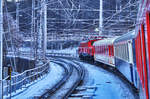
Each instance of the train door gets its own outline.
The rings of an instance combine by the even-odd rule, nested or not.
[[[136,63],[138,74],[139,74],[140,82],[138,82],[138,90],[139,88],[141,98],[145,98],[143,97],[146,96],[144,88],[144,81],[143,68],[142,54],[141,45],[141,39],[140,35],[141,33],[139,29],[137,37],[135,39],[135,47],[136,51],[135,49],[136,55]]]
[[[145,25],[143,23],[141,26],[141,36],[140,34],[141,39],[141,43],[142,47],[141,45],[142,50],[142,54],[143,68],[144,82],[144,86],[145,84],[144,88],[145,86],[146,98],[149,99],[149,95],[148,82],[148,75],[147,70],[148,70],[147,66],[148,68],[147,63],[147,59],[146,54],[147,54],[146,50],[146,46],[145,35],[145,27],[144,29]]]
[[[141,47],[142,49],[141,41],[141,37],[140,36],[141,32],[139,31],[137,38],[137,44],[136,42],[137,49],[136,53],[137,51],[137,60],[136,60],[138,67],[138,71],[140,75],[140,79],[142,84],[142,88],[144,89],[144,80],[143,67],[142,55],[142,51]]]
[[[146,15],[146,28],[147,26],[146,31],[147,29],[146,34],[147,34],[145,38],[146,43],[147,57],[147,68],[148,72],[147,70],[148,74],[148,80],[149,84],[148,82],[149,92],[149,96],[150,94],[150,12],[147,12]]]

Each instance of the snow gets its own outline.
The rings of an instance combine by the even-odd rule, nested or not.
[[[61,53],[72,54],[76,54],[76,53],[78,49],[78,47],[74,47],[76,48],[68,48],[60,50],[47,50],[47,53]]]
[[[74,57],[78,57],[78,51],[77,53],[78,48],[76,47],[74,48],[70,48],[59,50],[49,50],[45,51],[47,52],[47,55],[62,56],[66,56],[69,57],[67,56]]]
[[[128,89],[127,85],[120,79],[112,73],[109,72],[101,68],[87,63],[82,62],[78,62],[81,64],[86,68],[86,72],[88,76],[85,77],[85,82],[82,88],[78,88],[78,89],[82,89],[83,88],[87,90],[83,92],[75,95],[81,95],[84,97],[92,97],[92,99],[135,99],[135,98],[130,89]],[[34,96],[38,96],[42,95],[42,93],[46,92],[47,89],[49,89],[61,79],[63,75],[63,68],[58,65],[51,62],[51,67],[50,69],[51,71],[41,79],[39,79],[29,85],[25,86],[24,87],[23,89],[19,90],[15,93],[12,93],[12,98],[15,99],[22,99],[33,98]],[[68,61],[70,60],[62,59],[65,60],[65,61],[73,63],[74,62]],[[4,99],[8,97],[6,95]]]
[[[76,53],[76,52],[78,48],[79,47],[76,47],[72,48],[68,48],[60,50],[49,50],[48,48],[46,52],[49,53],[70,53],[71,54]],[[31,52],[31,48],[27,47],[22,47],[18,49],[20,50],[18,51],[25,52]]]
[[[39,79],[35,81],[30,84],[29,84],[23,88],[19,90],[17,90],[17,92],[12,93],[12,98],[15,99],[26,99],[33,98],[35,96],[39,96],[43,94],[45,92],[47,91],[45,90],[52,88],[62,77],[64,72],[61,66],[60,66],[56,64],[51,62],[50,71],[47,75],[43,76],[43,78],[41,79]],[[10,96],[4,96],[4,99],[8,98]]]
[[[55,54],[56,55],[57,53],[57,57],[59,53],[60,55],[63,54],[72,55],[70,56],[74,57],[78,56],[77,49],[78,51],[78,47],[73,47],[75,48],[70,47],[72,48],[68,48],[60,50],[51,50],[47,49],[46,52],[47,54],[51,53],[49,54]],[[25,58],[31,58],[34,56],[31,56],[31,52],[32,54],[31,49],[32,48],[26,47],[23,47],[19,48],[20,53],[21,51],[20,57]],[[13,53],[9,53],[9,56],[14,56]]]
[[[112,73],[109,72],[101,68],[87,63],[81,62],[78,62],[83,65],[86,69],[86,73],[88,73],[84,80],[85,80],[86,83],[82,86],[87,87],[93,87],[93,89],[89,88],[87,88],[87,90],[82,93],[79,93],[84,96],[85,96],[89,97],[88,96],[92,97],[92,99],[135,99],[135,98],[131,91],[123,81],[118,77]],[[94,88],[95,87],[97,88]]]
[[[26,52],[30,52],[31,50],[31,48],[29,47],[21,47],[20,46],[19,51]]]
[[[94,91],[95,96],[93,96],[93,99],[113,99],[111,98],[116,99],[134,99],[134,97],[130,90],[131,89],[128,89],[127,85],[122,82],[118,77],[107,71],[93,65],[88,64],[86,63],[82,63],[82,62],[80,63],[84,65],[83,66],[87,69],[89,74],[88,73],[89,77],[88,78],[87,77],[88,81],[86,85],[87,86],[96,86],[97,88],[95,92]]]

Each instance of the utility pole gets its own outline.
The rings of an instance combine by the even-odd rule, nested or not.
[[[15,25],[18,25],[18,30],[19,30],[19,0],[17,0],[16,5],[16,20],[17,24]],[[19,31],[18,31],[18,32],[19,32]]]
[[[33,54],[33,58],[36,59],[35,46],[36,41],[35,43],[36,39],[35,32],[35,0],[32,0],[32,17],[31,30],[31,37],[32,51],[31,51]]]
[[[100,7],[99,11],[100,9],[99,14],[99,35],[102,35],[103,25],[103,0],[100,0]]]
[[[41,7],[38,11],[39,18],[38,19],[39,25],[38,38],[37,36],[38,40],[38,51],[39,49],[38,54],[38,58],[40,59],[44,59],[45,61],[46,57],[47,43],[47,3],[46,5],[47,1],[46,3],[47,0],[39,0],[38,3],[39,3]]]
[[[40,6],[41,3],[40,3],[40,0],[34,0],[32,1],[34,3],[32,7],[34,11],[33,13],[34,16],[33,17],[34,17],[34,21],[33,22],[34,22],[34,43],[35,45],[34,46],[35,48],[34,48],[34,56],[37,63],[39,57],[38,57],[38,48],[39,48],[39,20],[40,18],[39,18],[39,14],[40,12],[39,11],[40,11],[40,9],[34,9]],[[33,8],[34,7],[34,8]]]
[[[39,17],[38,20],[38,25],[39,29],[38,34],[38,59],[41,59],[42,57],[41,52],[42,54],[42,25],[43,27],[42,23],[43,25],[42,16],[42,9],[43,7],[39,9],[38,12]],[[41,7],[43,3],[42,4],[42,0],[39,0],[38,2]]]
[[[3,99],[3,0],[0,0],[0,99]]]
[[[43,48],[44,59],[46,59],[46,55],[47,45],[47,6],[46,1],[48,0],[43,0],[43,10],[44,18],[43,31],[43,37],[44,35],[43,40],[44,40],[43,43],[44,47]]]

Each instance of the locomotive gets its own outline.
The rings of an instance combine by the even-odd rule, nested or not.
[[[95,51],[93,45],[94,42],[98,40],[101,40],[99,39],[95,39],[93,40],[85,41],[81,42],[78,50],[79,58],[82,59],[94,61],[94,55]]]

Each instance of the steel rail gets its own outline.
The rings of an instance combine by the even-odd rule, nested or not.
[[[85,70],[82,65],[74,61],[72,62],[77,65],[79,66],[76,66],[71,64],[77,71],[79,76],[78,77],[78,78],[75,83],[70,89],[67,94],[63,97],[63,99],[67,99],[73,92],[84,79],[85,74]]]
[[[74,63],[69,63],[65,61],[60,59],[61,60],[55,60],[51,62],[53,62],[57,64],[58,64],[64,68],[65,72],[64,78],[63,76],[62,79],[61,78],[58,84],[57,82],[54,86],[41,96],[40,95],[39,99],[47,99],[51,97],[56,92],[64,85],[72,74],[74,68],[75,69],[76,69],[78,76],[78,77],[74,84],[72,85],[74,86],[71,86],[65,95],[64,97],[63,95],[63,99],[67,99],[71,94],[77,87],[82,81],[84,79],[85,71],[83,67],[84,66],[80,66],[82,65],[74,61],[71,61]],[[66,68],[63,63],[64,63],[70,68],[68,69]]]
[[[62,85],[63,87],[63,85],[69,78],[70,77],[73,70],[74,69],[70,66],[67,66],[70,68],[67,68],[64,64],[59,62],[55,60],[56,61],[52,61],[57,64],[58,64],[64,68],[65,72],[64,77],[63,76],[61,80],[60,78],[60,81],[54,85],[54,86],[41,96],[40,95],[39,99],[43,99],[50,98],[50,96],[56,92]]]

